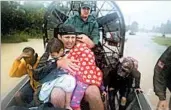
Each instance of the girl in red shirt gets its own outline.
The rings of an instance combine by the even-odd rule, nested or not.
[[[71,102],[71,107],[75,110],[80,110],[80,104],[85,92],[85,91],[89,85],[95,85],[99,87],[102,85],[102,81],[103,77],[102,71],[96,66],[94,53],[90,50],[87,44],[83,43],[77,42],[77,44],[70,50],[68,54],[68,58],[77,60],[80,62],[76,63],[76,64],[80,67],[79,70],[74,72],[75,73],[69,73],[74,76],[75,76],[77,82],[76,85]]]

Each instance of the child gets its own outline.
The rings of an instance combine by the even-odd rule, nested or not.
[[[30,83],[28,83],[19,91],[14,95],[15,100],[16,98],[16,103],[19,105],[25,106],[29,104],[33,99],[33,95],[34,93],[37,89],[37,88],[40,84],[40,83],[36,81],[33,77],[33,74],[32,69],[35,69],[36,68],[40,58],[39,59],[38,55],[32,47],[25,47],[20,55],[20,56],[15,59],[9,73],[10,78],[11,77],[21,77],[25,75],[28,75],[30,79]]]
[[[88,45],[79,41],[77,41],[75,46],[70,51],[68,54],[68,58],[74,59],[80,61],[76,64],[81,68],[76,72],[71,74],[76,77],[76,81],[77,81],[76,87],[73,93],[73,95],[71,103],[71,107],[75,110],[79,110],[81,109],[80,106],[81,101],[84,95],[85,91],[89,85],[95,85],[99,87],[103,86],[102,85],[102,80],[103,78],[101,70],[96,66],[94,53],[89,49]],[[101,89],[103,89],[102,87]]]
[[[50,42],[52,43],[50,47],[50,56],[52,57],[51,62],[52,62],[51,64],[49,63],[51,67],[47,66],[52,69],[50,70],[48,75],[46,75],[42,80],[41,78],[41,82],[45,82],[42,85],[39,95],[39,100],[46,102],[49,100],[49,97],[53,88],[56,87],[62,88],[66,93],[65,102],[66,105],[65,106],[66,109],[72,110],[72,108],[70,106],[70,102],[73,90],[74,90],[76,82],[74,77],[70,75],[66,74],[68,73],[66,72],[61,69],[57,68],[56,61],[52,61],[62,56],[64,52],[63,53],[64,49],[63,43],[59,40],[56,40],[56,38],[52,38]],[[53,65],[56,68],[52,68]],[[44,71],[48,72],[45,70],[44,70]],[[41,72],[40,74],[42,74]]]

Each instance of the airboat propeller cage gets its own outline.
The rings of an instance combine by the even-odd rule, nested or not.
[[[122,14],[122,13],[117,5],[114,1],[55,1],[50,4],[44,17],[44,25],[43,30],[44,34],[43,38],[44,46],[45,47],[49,38],[50,37],[54,36],[55,33],[53,32],[55,27],[57,27],[58,24],[62,22],[65,22],[70,16],[74,16],[75,14],[79,14],[79,10],[82,4],[89,4],[89,5],[91,8],[91,15],[93,15],[97,21],[99,26],[100,36],[103,40],[99,42],[101,42],[104,40],[105,42],[109,42],[108,44],[116,48],[120,57],[124,56],[123,55],[124,50],[125,34],[125,25],[124,18]],[[52,34],[49,34],[50,31],[52,31]],[[80,33],[73,33],[76,34],[82,34]],[[70,33],[66,33],[64,34],[68,34]],[[112,44],[115,43],[114,45]]]

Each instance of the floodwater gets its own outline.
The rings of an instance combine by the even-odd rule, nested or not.
[[[7,93],[13,89],[13,87],[15,87],[24,77],[24,76],[21,78],[10,78],[9,75],[9,70],[11,67],[15,58],[21,54],[23,48],[27,46],[33,47],[38,54],[38,55],[42,55],[44,49],[43,46],[43,40],[41,39],[32,39],[30,40],[28,41],[30,42],[16,43],[2,43],[1,46],[1,99],[3,99],[4,95],[5,97]]]
[[[132,35],[132,36],[127,34],[126,37],[128,39],[125,44],[124,56],[131,56],[135,58],[139,61],[139,69],[141,73],[141,87],[144,91],[145,94],[148,98],[153,107],[155,107],[157,103],[158,99],[154,94],[153,89],[152,80],[153,82],[153,71],[155,63],[162,53],[166,48],[165,46],[161,46],[153,42],[151,39],[155,34],[151,33],[137,33],[136,35]],[[29,46],[33,47],[39,55],[42,55],[44,49],[43,48],[43,40],[41,39],[33,39],[28,42],[23,43],[1,44],[1,98],[2,98],[16,85],[25,77],[19,78],[10,78],[8,74],[9,74],[9,68],[10,68],[12,64],[14,59],[18,56],[19,56],[21,52],[24,47]]]
[[[155,95],[153,91],[153,81],[154,67],[157,61],[160,56],[164,51],[167,47],[163,46],[161,46],[153,42],[152,39],[156,34],[152,33],[136,33],[136,35],[126,35],[126,38],[128,38],[127,42],[125,43],[125,47],[124,56],[131,56],[135,58],[139,61],[139,70],[141,73],[141,87],[143,90],[145,94],[148,98],[153,108],[154,110],[157,104],[158,100],[159,99]],[[167,91],[167,96],[170,96],[169,95],[169,93]]]

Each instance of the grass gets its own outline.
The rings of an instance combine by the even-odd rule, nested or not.
[[[155,43],[156,43],[160,45],[169,46],[171,45],[171,37],[164,37],[166,38],[159,36],[157,36],[152,39]]]
[[[30,37],[31,39],[34,38],[42,38],[43,35],[41,34],[36,34],[38,35],[33,34],[29,34],[25,32],[17,32],[10,34],[6,35],[2,35],[1,40],[2,43],[14,43],[27,42]]]

